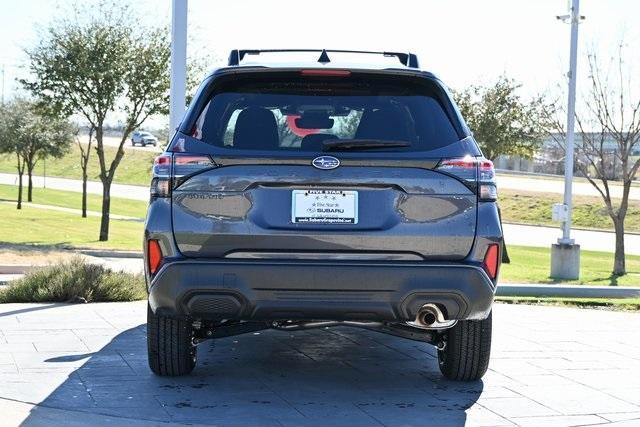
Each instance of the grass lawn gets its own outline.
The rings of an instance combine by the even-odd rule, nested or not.
[[[81,209],[81,203],[82,195],[78,192],[38,188],[33,188],[33,203],[57,206],[76,209]],[[111,213],[142,218],[146,215],[147,202],[111,197]],[[17,197],[17,186],[0,184],[0,200],[16,202]],[[88,193],[87,202],[87,210],[99,212],[101,211],[102,196]],[[26,201],[26,187],[23,196]]]
[[[540,225],[553,225],[557,227],[558,223],[551,222],[551,206],[555,203],[562,203],[563,198],[562,194],[545,193],[514,190],[499,190],[499,202],[501,209],[503,221],[510,222]],[[607,213],[601,197],[574,196],[573,219],[573,226],[591,229],[613,230],[613,224]],[[625,224],[627,232],[640,232],[640,201],[630,200],[629,207]]]
[[[114,182],[126,184],[148,185],[150,181],[150,173],[153,160],[158,154],[153,152],[138,150],[127,149],[116,171]],[[46,175],[81,180],[80,151],[76,144],[73,144],[69,153],[61,159],[47,159],[46,166]],[[0,155],[0,172],[11,173],[16,173],[15,156],[8,155]],[[89,180],[99,181],[99,164],[97,155],[92,149],[89,166]],[[109,163],[115,157],[116,147],[105,146],[106,159]],[[34,175],[42,176],[44,171],[44,163],[40,160],[34,169]]]
[[[32,208],[25,206],[22,210],[18,210],[13,206],[0,203],[0,243],[47,245],[59,245],[81,247],[133,250],[142,250],[143,223],[130,221],[116,220],[110,220],[109,242],[98,242],[100,218],[96,217],[82,218],[75,214]]]
[[[627,255],[626,262],[628,274],[621,277],[616,277],[611,275],[613,264],[613,253],[588,251],[581,251],[580,270],[580,281],[562,281],[566,284],[580,284],[606,286],[610,285],[627,286],[640,286],[640,256]],[[544,248],[507,245],[508,251],[512,264],[503,264],[500,273],[500,282],[507,283],[558,283],[549,278],[550,264],[550,248]]]

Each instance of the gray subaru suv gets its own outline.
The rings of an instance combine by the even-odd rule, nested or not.
[[[484,158],[443,83],[431,73],[419,70],[416,56],[408,53],[329,50],[233,50],[227,67],[216,70],[203,81],[168,148],[155,161],[144,238],[145,267],[148,290],[148,354],[151,370],[158,375],[184,375],[195,369],[197,346],[201,341],[267,329],[290,331],[337,326],[363,328],[435,345],[442,374],[449,379],[469,381],[481,378],[488,368],[491,340],[491,312],[500,264],[503,242],[493,164]]]

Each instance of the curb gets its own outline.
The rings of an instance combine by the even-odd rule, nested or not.
[[[33,269],[38,267],[39,266],[25,265],[0,265],[0,274],[25,274]]]
[[[523,297],[559,297],[582,298],[640,298],[640,287],[591,286],[587,285],[562,285],[530,284],[499,284],[497,288],[496,296]]]
[[[143,256],[142,251],[123,251],[117,250],[95,249],[88,249],[68,248],[68,250],[80,253],[84,255],[101,258],[107,257],[120,258],[142,258]]]

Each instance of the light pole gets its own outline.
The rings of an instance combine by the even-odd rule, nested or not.
[[[557,243],[552,245],[551,258],[551,277],[559,279],[575,279],[579,278],[580,256],[580,246],[574,242],[570,235],[571,229],[572,205],[572,187],[574,164],[574,137],[577,66],[578,36],[578,27],[581,17],[579,13],[579,0],[571,0],[569,15],[560,16],[556,17],[564,21],[569,21],[571,25],[570,56],[567,119],[567,129],[565,153],[564,200],[564,204],[554,208],[554,216],[562,222],[562,238],[559,238]]]
[[[172,0],[171,39],[171,69],[170,92],[170,116],[169,139],[172,137],[180,122],[185,111],[186,97],[186,60],[187,38],[187,22],[188,0]]]

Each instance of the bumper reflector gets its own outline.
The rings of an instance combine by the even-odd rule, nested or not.
[[[150,239],[147,243],[147,251],[148,267],[151,274],[155,274],[158,270],[162,261],[163,256],[158,240]]]
[[[494,243],[489,245],[485,254],[483,264],[483,268],[491,279],[493,280],[497,277],[499,262],[499,245]]]

